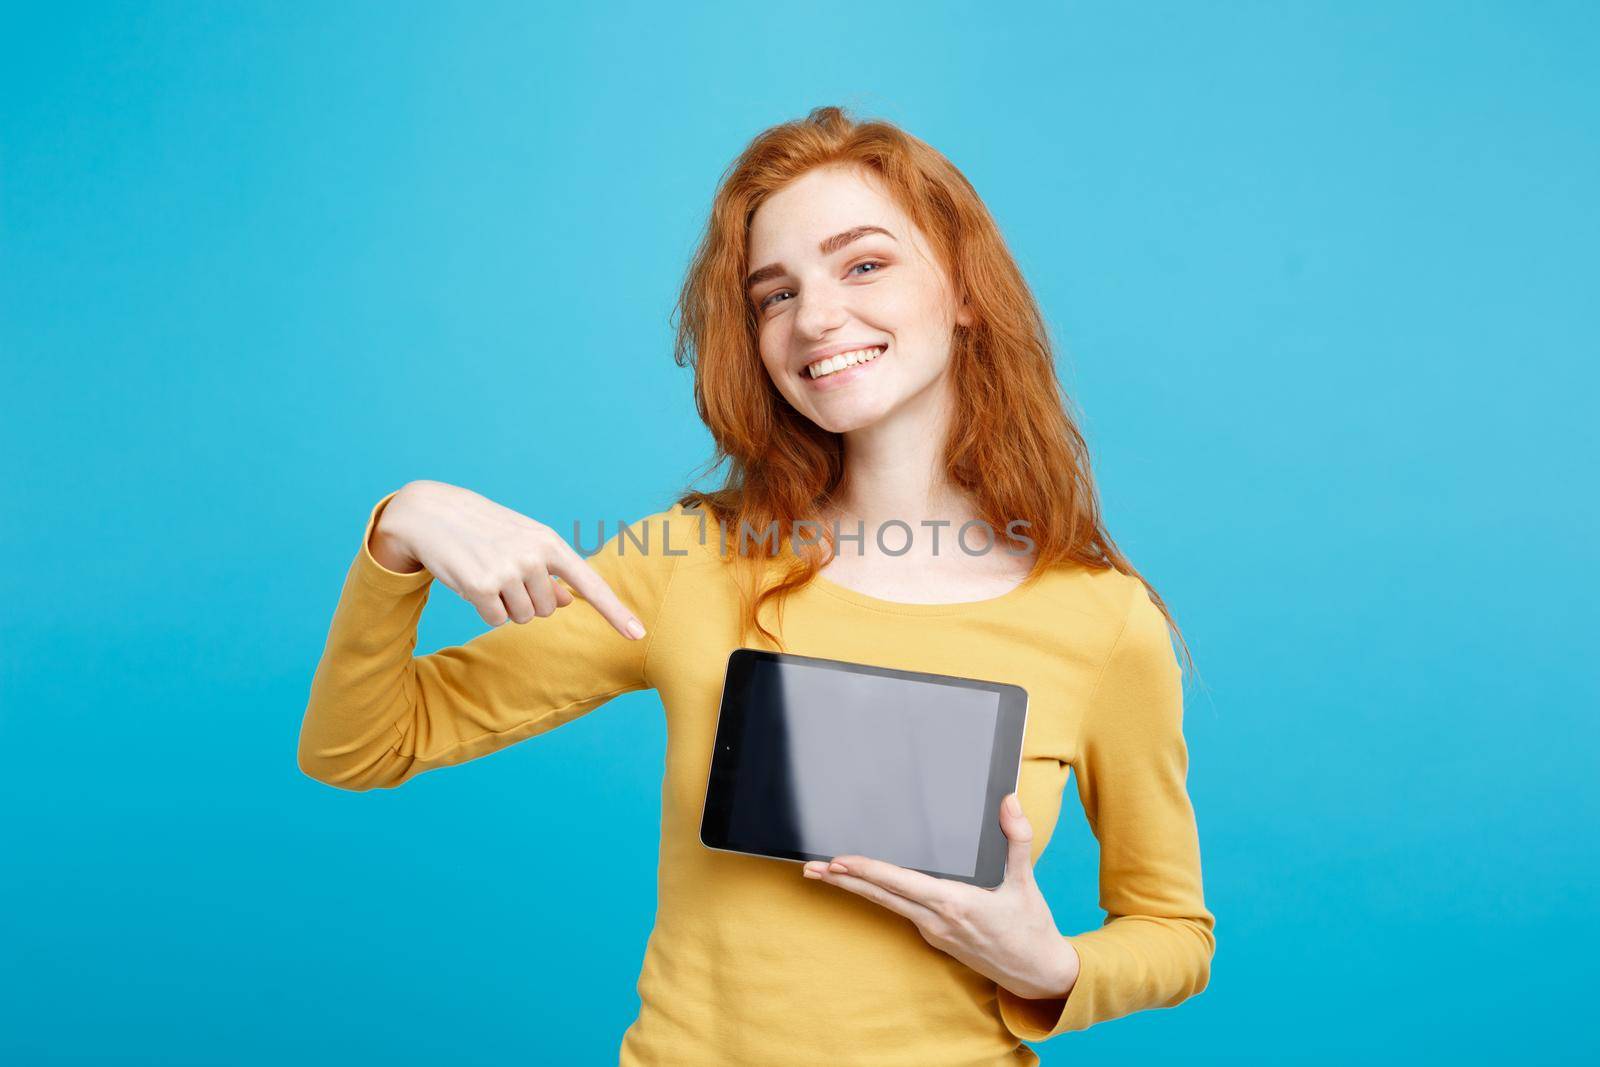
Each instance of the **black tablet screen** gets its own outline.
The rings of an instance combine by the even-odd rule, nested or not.
[[[738,691],[725,694],[724,708],[736,707],[736,731],[726,735],[738,759],[726,768],[733,798],[725,827],[729,849],[821,855],[859,854],[908,867],[971,876],[975,870],[1000,699],[994,691],[762,659],[729,681]]]

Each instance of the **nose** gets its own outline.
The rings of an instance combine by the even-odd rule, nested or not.
[[[796,330],[804,336],[819,339],[829,332],[843,325],[847,316],[839,295],[824,286],[809,286],[804,292],[794,298],[800,305],[794,310]]]

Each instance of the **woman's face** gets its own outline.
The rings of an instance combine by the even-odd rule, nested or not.
[[[954,325],[972,325],[970,311],[958,306],[949,281],[925,239],[882,188],[872,172],[856,168],[830,167],[811,170],[767,198],[753,215],[747,242],[753,282],[746,293],[755,310],[760,356],[776,387],[795,409],[826,430],[842,433],[868,426],[942,387],[950,360]],[[811,369],[822,357],[866,348],[849,359],[872,358],[815,377]]]

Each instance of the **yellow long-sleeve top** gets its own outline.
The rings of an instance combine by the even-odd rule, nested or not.
[[[419,773],[461,763],[558,727],[627,692],[654,688],[661,698],[667,729],[656,918],[638,979],[639,1013],[622,1038],[620,1065],[869,1065],[873,1067],[1038,1064],[1031,1042],[1145,1009],[1173,1006],[1206,988],[1214,945],[1214,920],[1204,903],[1196,824],[1187,790],[1180,671],[1163,618],[1134,577],[1065,565],[993,599],[957,604],[910,604],[876,599],[819,577],[787,599],[781,633],[788,652],[1019,684],[1030,696],[1018,791],[1033,828],[1035,861],[1053,836],[1069,771],[1100,850],[1099,902],[1107,917],[1098,929],[1070,936],[1082,968],[1069,997],[1025,1000],[930,945],[908,919],[846,890],[801,877],[795,863],[707,849],[698,833],[728,654],[741,644],[738,589],[712,520],[676,505],[633,522],[587,560],[649,631],[645,640],[627,640],[581,597],[549,617],[494,627],[462,645],[415,657],[416,633],[433,575],[388,571],[368,552],[368,540],[391,493],[376,504],[346,579],[312,685],[298,749],[301,769],[321,782],[352,790],[399,786]]]

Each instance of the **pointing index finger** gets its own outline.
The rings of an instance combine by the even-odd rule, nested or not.
[[[631,639],[643,638],[646,632],[642,624],[615,594],[601,576],[569,546],[565,546],[550,567],[551,571],[557,574],[579,595],[591,604],[618,632]]]

